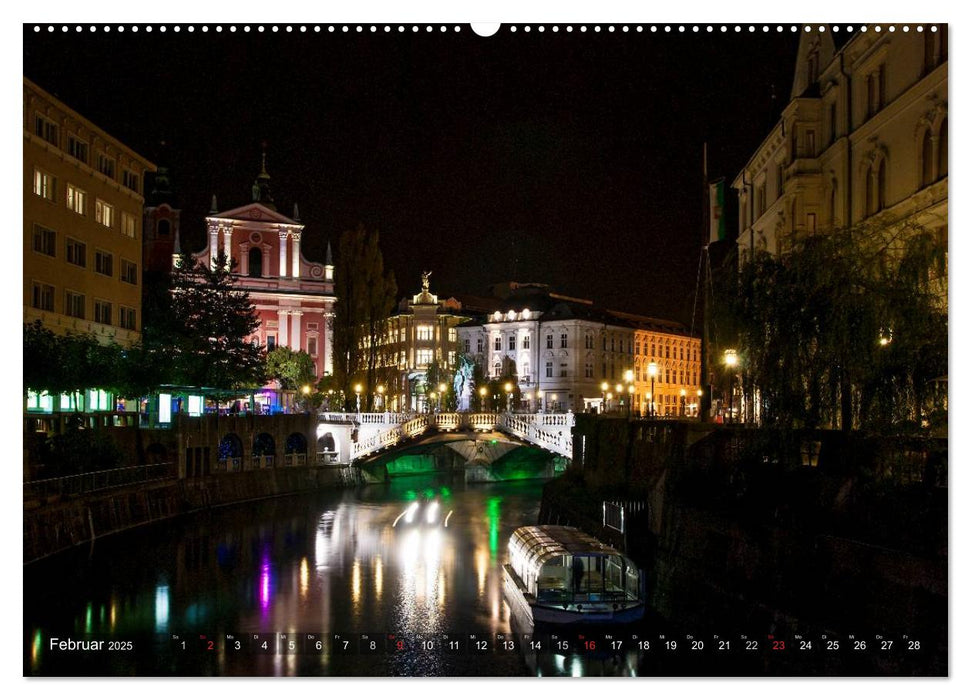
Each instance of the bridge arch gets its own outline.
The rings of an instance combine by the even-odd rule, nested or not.
[[[221,460],[235,458],[241,458],[243,455],[243,443],[239,436],[234,433],[227,433],[220,441],[218,448],[218,458]]]
[[[254,437],[252,451],[253,456],[275,456],[275,442],[272,436],[268,433],[263,432],[258,434]]]

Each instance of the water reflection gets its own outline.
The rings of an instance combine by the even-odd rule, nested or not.
[[[506,542],[515,527],[536,522],[541,484],[441,487],[414,479],[410,484],[399,483],[311,498],[274,500],[206,513],[149,530],[99,541],[91,557],[79,554],[57,561],[58,577],[42,567],[25,570],[26,665],[33,672],[56,673],[42,645],[47,638],[87,632],[151,638],[142,656],[130,655],[107,664],[75,669],[76,673],[275,675],[522,675],[629,674],[628,661],[600,668],[588,658],[525,654],[451,655],[441,648],[422,649],[420,643],[444,634],[518,634],[503,596],[502,575]],[[309,653],[239,654],[224,641],[227,633],[243,637],[255,633],[317,634],[329,642],[334,634],[387,636],[409,642],[400,655],[339,654],[326,645]],[[438,517],[404,527],[393,523],[412,500],[421,498],[438,500]],[[178,655],[168,640],[174,634],[217,641],[211,655]]]

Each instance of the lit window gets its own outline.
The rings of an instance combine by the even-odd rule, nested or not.
[[[418,325],[416,331],[418,340],[433,340],[433,327],[428,325]]]
[[[308,338],[307,352],[312,356],[317,356],[317,338],[315,337]]]
[[[135,217],[126,212],[121,212],[121,225],[122,233],[128,237],[133,238],[135,237],[136,230],[135,221]]]
[[[94,300],[94,318],[95,322],[107,325],[110,325],[112,321],[112,303],[100,300]]]
[[[67,262],[82,267],[86,267],[86,248],[85,244],[69,237],[66,241],[66,256]]]
[[[45,311],[54,312],[54,287],[45,283],[34,282],[32,285],[32,300],[31,304],[33,308]]]
[[[55,179],[52,175],[36,169],[34,171],[34,183],[33,190],[34,194],[42,197],[50,201],[54,201],[55,197]]]
[[[81,215],[85,215],[86,209],[86,193],[70,183],[67,188],[67,205],[69,209]]]
[[[449,342],[456,342],[457,338],[457,330],[454,328],[448,328],[448,338]]]
[[[35,224],[33,228],[32,245],[33,251],[53,257],[56,255],[56,233],[52,230],[42,226]]]
[[[416,362],[418,367],[426,367],[432,363],[434,357],[432,349],[425,348],[416,350]]]
[[[85,318],[85,296],[71,291],[65,291],[65,315],[81,319]]]
[[[95,269],[97,273],[108,276],[113,276],[113,254],[103,251],[97,250],[96,252]]]
[[[523,339],[523,349],[529,349],[530,347],[530,337],[529,335],[525,335]]]
[[[113,220],[113,207],[100,199],[96,199],[95,217],[96,221],[106,227],[111,227]]]

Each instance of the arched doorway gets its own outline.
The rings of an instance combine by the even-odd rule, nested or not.
[[[305,466],[307,454],[307,441],[304,435],[300,433],[292,433],[287,438],[285,448],[285,462],[286,466]]]
[[[270,468],[274,466],[275,450],[275,442],[273,438],[270,434],[264,432],[256,435],[253,442],[252,458],[254,468]]]
[[[328,432],[319,436],[317,440],[316,451],[317,451],[318,463],[336,464],[339,459],[339,448],[335,437],[332,433]]]
[[[220,441],[218,449],[218,468],[222,471],[240,471],[242,467],[243,447],[242,440],[234,433],[229,433],[223,437]]]

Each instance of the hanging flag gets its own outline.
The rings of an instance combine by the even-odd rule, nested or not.
[[[725,180],[723,178],[709,185],[709,201],[710,243],[724,240],[726,236],[726,230],[724,216],[724,188]]]

